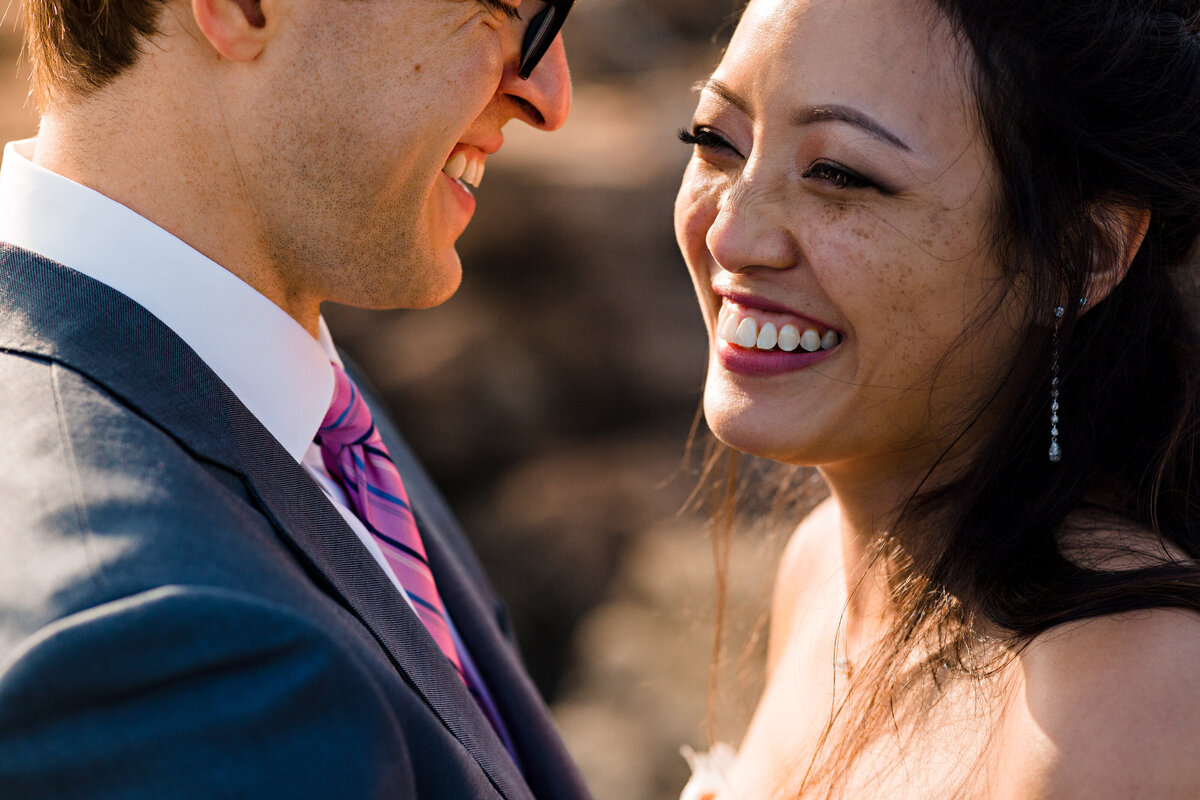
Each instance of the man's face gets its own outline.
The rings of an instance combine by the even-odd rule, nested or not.
[[[550,131],[563,124],[570,104],[570,82],[561,40],[556,41],[527,82],[516,77],[521,39],[529,19],[545,6],[538,0],[508,0],[524,21],[512,20],[499,5],[506,0],[263,0],[268,26],[277,26],[256,65],[242,72],[224,106],[241,119],[226,119],[246,190],[257,214],[262,241],[257,244],[284,283],[277,290],[294,302],[329,300],[364,307],[426,307],[445,301],[460,284],[461,266],[454,245],[472,216],[476,202],[462,182],[447,177],[442,168],[466,162],[465,179],[471,179],[503,142],[502,127],[512,118]]]

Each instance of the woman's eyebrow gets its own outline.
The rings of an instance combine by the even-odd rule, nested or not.
[[[859,128],[875,138],[907,152],[912,152],[911,148],[900,138],[866,114],[848,106],[831,104],[806,106],[794,110],[790,117],[792,124],[798,126],[833,121],[843,122]],[[749,103],[722,81],[710,78],[694,85],[693,89],[698,92],[710,91],[749,116]]]
[[[907,152],[911,152],[911,148],[901,139],[867,115],[851,107],[840,105],[817,105],[802,107],[792,112],[791,120],[794,125],[800,126],[830,121],[840,121],[859,128],[872,136]]]
[[[694,85],[694,90],[701,92],[706,90],[714,93],[735,107],[748,116],[750,115],[749,108],[749,104],[727,85],[718,80],[709,78]]]

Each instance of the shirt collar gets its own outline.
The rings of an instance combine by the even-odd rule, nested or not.
[[[186,342],[297,461],[303,458],[330,404],[335,384],[330,361],[339,359],[322,317],[316,339],[282,309],[239,278],[165,230],[108,197],[39,166],[32,161],[36,139],[7,143],[0,168],[0,240],[39,254],[99,280],[145,307]]]

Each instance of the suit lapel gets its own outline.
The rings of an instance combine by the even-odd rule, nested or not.
[[[272,438],[275,454],[261,461],[262,469],[251,469],[249,476],[252,489],[277,520],[279,530],[326,579],[335,597],[355,614],[387,651],[401,673],[460,742],[471,753],[502,795],[513,800],[533,800],[499,739],[450,664],[417,617],[314,482]],[[292,484],[289,473],[299,473]]]
[[[141,306],[110,288],[79,273],[11,245],[0,243],[0,349],[64,364],[102,386],[130,408],[164,428],[198,459],[230,466],[237,459],[230,430],[230,411],[237,402],[225,385],[203,364],[188,346]]]
[[[530,792],[490,726],[421,623],[312,479],[183,341],[141,306],[101,283],[21,249],[0,243],[0,349],[58,362],[88,377],[173,436],[190,454],[240,473],[278,532],[324,587],[371,632],[406,680],[480,765],[501,795],[512,800],[532,800]]]
[[[511,643],[502,636],[496,622],[496,609],[485,603],[478,588],[482,582],[471,576],[465,563],[470,557],[457,557],[449,543],[463,539],[457,523],[426,473],[385,415],[377,415],[377,427],[402,476],[411,501],[441,596],[462,638],[473,656],[512,735],[528,782],[538,798],[590,798],[583,780],[554,727],[539,693],[523,668]]]

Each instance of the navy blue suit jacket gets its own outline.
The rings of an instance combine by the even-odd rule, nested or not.
[[[406,798],[583,800],[588,796],[513,648],[502,611],[444,502],[384,416],[376,413],[381,432],[406,482],[440,591],[514,738],[522,774],[420,622],[315,483],[184,342],[134,301],[76,272],[12,246],[0,245],[0,790],[3,800],[31,798]]]

